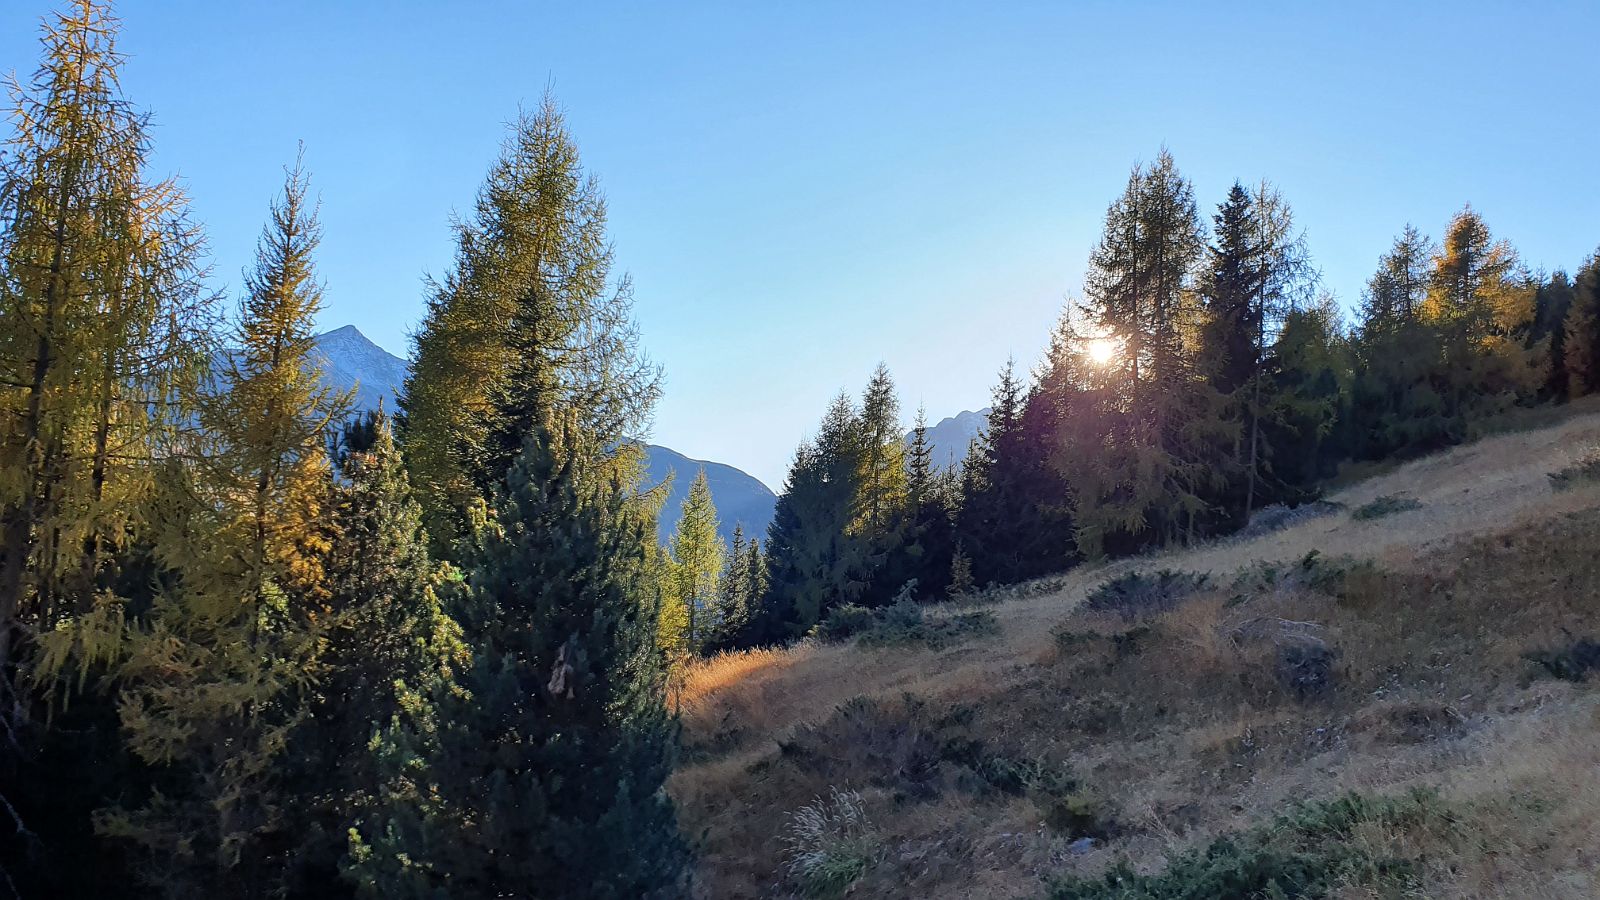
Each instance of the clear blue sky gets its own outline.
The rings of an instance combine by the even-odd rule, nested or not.
[[[1329,287],[1348,305],[1392,237],[1409,220],[1437,237],[1450,214],[1469,201],[1538,268],[1574,267],[1600,243],[1599,3],[1227,3],[1225,13],[1186,3],[607,3],[122,0],[127,93],[155,114],[156,170],[181,175],[210,234],[218,282],[236,289],[271,197],[302,138],[323,206],[327,328],[350,323],[401,355],[422,308],[422,276],[448,268],[450,213],[466,209],[514,111],[554,85],[590,168],[606,186],[619,264],[634,275],[645,342],[669,377],[652,438],[689,455],[736,464],[778,488],[790,453],[841,386],[857,392],[879,359],[896,374],[908,419],[921,401],[934,419],[980,406],[1007,355],[1032,364],[1066,295],[1076,293],[1105,209],[1134,163],[1168,145],[1208,214],[1234,179],[1272,178],[1294,206]],[[0,68],[30,73],[36,58],[36,22],[51,0],[5,0],[0,6]]]

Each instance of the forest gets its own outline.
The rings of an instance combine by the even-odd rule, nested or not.
[[[1040,361],[999,369],[987,427],[958,467],[934,463],[920,412],[909,442],[892,373],[880,365],[858,396],[841,392],[794,455],[770,530],[723,542],[702,472],[665,542],[656,535],[662,488],[643,483],[640,447],[664,381],[634,320],[633,285],[614,259],[604,197],[552,95],[516,117],[467,212],[451,225],[455,261],[428,289],[398,409],[360,412],[320,381],[310,345],[324,300],[316,264],[321,231],[309,167],[290,159],[242,288],[218,293],[182,184],[150,176],[151,120],[120,88],[116,20],[99,0],[75,0],[46,18],[37,70],[16,86],[0,167],[0,827],[0,895],[36,897],[297,898],[681,897],[692,894],[696,835],[684,833],[665,785],[677,760],[681,674],[699,657],[824,637],[891,608],[963,598],[1097,561],[1232,535],[1266,512],[1306,504],[1347,473],[1420,456],[1474,438],[1520,412],[1600,392],[1600,254],[1567,271],[1536,272],[1468,205],[1430,236],[1405,222],[1378,260],[1351,322],[1323,283],[1288,199],[1264,179],[1202,201],[1166,149],[1133,168]]]

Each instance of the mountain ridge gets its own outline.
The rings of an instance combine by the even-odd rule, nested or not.
[[[658,519],[658,537],[663,543],[671,538],[682,502],[699,467],[705,468],[719,516],[720,530],[725,540],[730,540],[736,524],[742,524],[746,533],[764,538],[775,508],[776,494],[759,479],[729,464],[692,458],[664,446],[645,443],[646,484],[653,489],[671,480],[668,496]],[[335,389],[351,391],[353,409],[361,412],[381,408],[392,413],[397,409],[397,400],[410,364],[373,342],[354,325],[347,325],[315,335],[315,351],[324,382]]]

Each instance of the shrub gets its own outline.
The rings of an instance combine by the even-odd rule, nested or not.
[[[1564,680],[1578,682],[1586,680],[1592,671],[1600,668],[1600,642],[1587,638],[1581,638],[1566,647],[1553,650],[1531,651],[1524,657],[1541,666],[1552,676]]]
[[[1354,793],[1335,800],[1301,805],[1270,823],[1243,832],[1218,838],[1206,847],[1189,850],[1170,860],[1164,870],[1141,875],[1122,863],[1098,878],[1066,877],[1052,881],[1049,895],[1052,900],[1208,900],[1212,898],[1328,898],[1349,884],[1391,893],[1415,888],[1418,859],[1400,855],[1382,855],[1370,842],[1356,839],[1359,833],[1420,830],[1450,821],[1434,794],[1417,790],[1397,798],[1368,798]]]
[[[1600,448],[1592,448],[1573,463],[1556,472],[1548,473],[1552,488],[1558,491],[1565,490],[1578,486],[1580,483],[1600,479]]]
[[[1360,521],[1372,520],[1394,514],[1421,508],[1423,504],[1416,499],[1397,495],[1382,495],[1352,511],[1352,519]]]
[[[805,896],[819,898],[841,897],[862,876],[877,857],[878,841],[865,812],[860,793],[831,788],[828,799],[819,798],[791,814],[784,840],[788,860],[787,869]]]
[[[1290,563],[1260,562],[1240,570],[1230,586],[1235,593],[1232,603],[1242,602],[1250,596],[1264,594],[1279,590],[1305,588],[1332,596],[1341,596],[1351,581],[1377,571],[1373,562],[1344,556],[1328,557],[1313,549],[1297,561]]]
[[[1079,781],[1070,771],[1035,758],[1018,760],[995,754],[982,760],[975,769],[989,784],[1007,794],[1030,797],[1040,812],[1046,826],[1066,836],[1104,838],[1111,834],[1115,826],[1102,805]]]
[[[1128,620],[1169,610],[1182,600],[1204,589],[1210,580],[1208,575],[1163,569],[1153,573],[1131,572],[1106,581],[1089,593],[1085,602],[1086,608],[1093,611],[1115,613]]]
[[[877,622],[875,611],[850,602],[832,608],[824,618],[813,629],[814,636],[827,641],[839,641],[853,637],[870,628]]]
[[[1240,538],[1251,538],[1288,528],[1304,522],[1334,514],[1346,508],[1343,504],[1333,501],[1317,500],[1292,507],[1282,504],[1274,504],[1261,508],[1251,515],[1245,527],[1235,534]]]
[[[1333,686],[1335,652],[1320,641],[1309,638],[1285,644],[1279,648],[1277,671],[1280,682],[1299,700],[1307,700],[1322,696]]]
[[[971,637],[985,636],[998,632],[998,621],[992,612],[983,610],[947,616],[930,616],[914,601],[903,596],[897,603],[877,610],[870,610],[854,604],[845,604],[834,608],[813,631],[814,635],[825,640],[845,640],[855,637],[862,646],[889,646],[921,643],[933,649],[941,649]]]

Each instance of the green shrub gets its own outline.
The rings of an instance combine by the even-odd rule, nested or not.
[[[1399,895],[1416,887],[1417,860],[1411,857],[1382,855],[1367,842],[1353,840],[1359,828],[1373,824],[1387,830],[1415,830],[1449,824],[1449,816],[1432,793],[1418,790],[1395,798],[1371,798],[1352,793],[1339,799],[1300,805],[1270,823],[1222,838],[1174,857],[1162,871],[1141,875],[1122,863],[1098,878],[1065,877],[1051,882],[1050,900],[1210,900],[1214,898],[1328,898],[1347,885],[1363,886],[1382,896]]]
[[[1559,491],[1566,490],[1577,486],[1581,483],[1600,479],[1600,448],[1595,448],[1590,450],[1573,463],[1556,472],[1547,474],[1553,489]]]
[[[1089,593],[1085,601],[1086,608],[1093,611],[1115,613],[1128,620],[1169,610],[1186,598],[1206,588],[1209,581],[1209,575],[1163,569],[1155,572],[1131,572],[1106,581]]]
[[[813,629],[813,635],[824,640],[839,641],[853,637],[870,628],[877,622],[875,611],[856,604],[847,603],[832,608],[824,618]]]
[[[845,604],[835,608],[813,630],[813,635],[824,640],[846,640],[855,637],[862,646],[875,647],[915,644],[923,644],[934,649],[941,649],[969,638],[990,635],[998,632],[998,621],[991,611],[983,610],[946,616],[931,616],[926,614],[922,606],[911,600],[903,598],[898,602],[874,611],[854,604]]]
[[[1352,519],[1360,521],[1372,520],[1394,514],[1421,508],[1423,504],[1416,499],[1397,495],[1382,495],[1352,511]]]
[[[1593,671],[1600,668],[1600,642],[1587,638],[1581,638],[1566,647],[1552,650],[1530,651],[1524,657],[1544,668],[1551,676],[1564,680],[1578,682],[1586,680]]]

